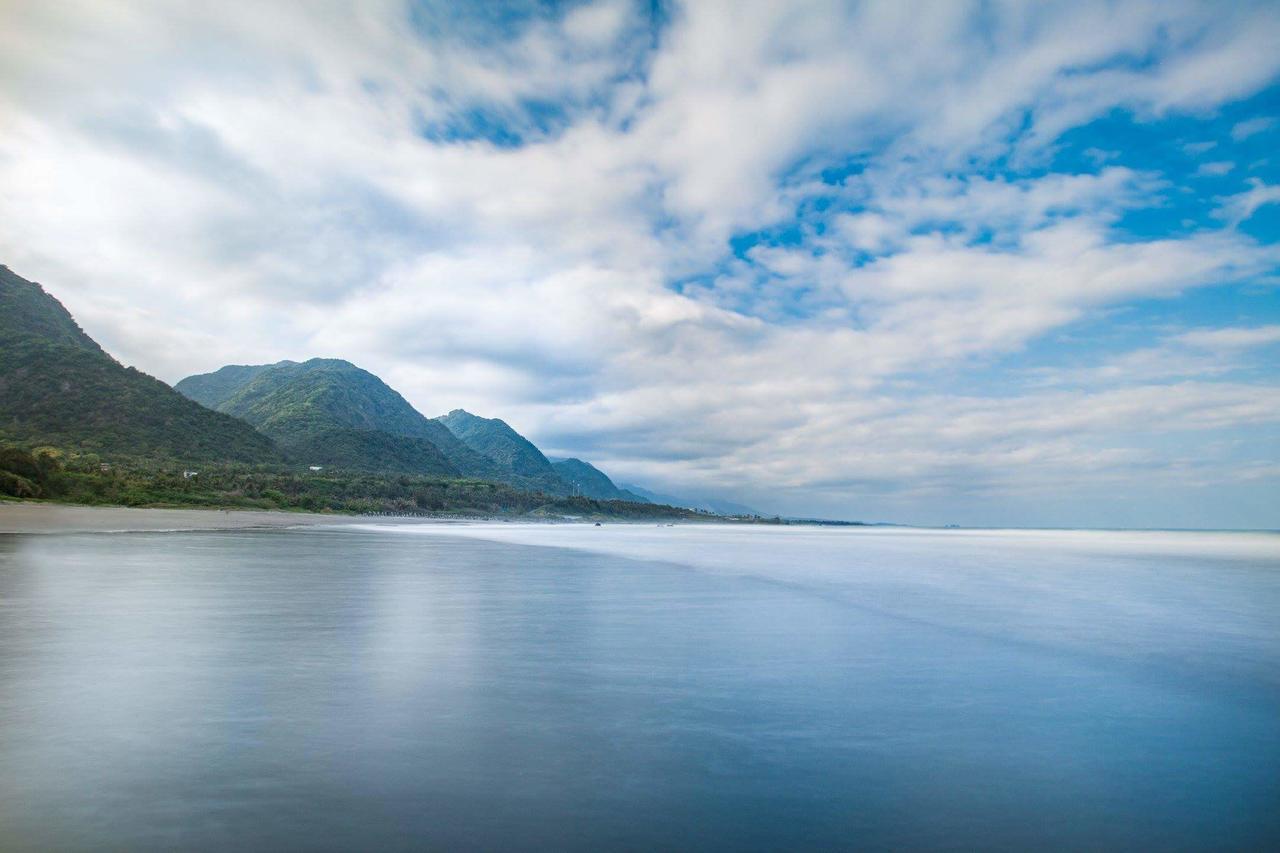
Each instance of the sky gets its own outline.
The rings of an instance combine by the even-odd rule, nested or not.
[[[115,357],[169,382],[227,364],[339,356],[378,374],[429,417],[456,408],[505,419],[551,455],[586,458],[620,481],[666,492],[733,499],[770,513],[924,524],[1280,528],[1280,4],[1155,2],[667,2],[533,3],[0,1],[0,263],[46,286]]]

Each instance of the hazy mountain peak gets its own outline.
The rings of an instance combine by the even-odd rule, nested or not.
[[[559,476],[570,486],[574,493],[601,500],[624,500],[642,503],[649,502],[646,498],[618,487],[604,472],[589,463],[577,458],[570,457],[553,461],[553,467]]]

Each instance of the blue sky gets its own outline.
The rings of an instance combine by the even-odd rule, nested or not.
[[[730,3],[442,4],[381,1],[356,4],[6,3],[0,11],[0,261],[48,286],[117,357],[170,381],[221,365],[323,355],[347,358],[382,375],[428,415],[461,407],[509,420],[551,454],[589,458],[619,480],[669,492],[728,497],[774,512],[927,523],[1280,528],[1280,15],[1273,3]]]

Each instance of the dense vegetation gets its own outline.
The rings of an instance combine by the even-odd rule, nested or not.
[[[380,474],[333,470],[303,473],[283,466],[229,465],[206,467],[187,477],[182,469],[145,461],[107,465],[91,454],[69,457],[54,450],[33,451],[0,447],[0,494],[20,498],[42,498],[83,504],[274,509],[397,515],[576,517],[623,519],[705,519],[705,514],[662,506],[531,493],[493,482],[403,474]]]
[[[0,339],[6,346],[20,343],[41,342],[52,347],[71,347],[106,355],[99,346],[83,331],[64,307],[37,284],[19,277],[6,266],[0,264]]]
[[[190,376],[177,383],[174,387],[177,391],[211,409],[217,409],[260,374],[272,368],[297,364],[286,360],[275,364],[257,365],[227,365],[212,373]]]
[[[286,363],[273,366],[259,373],[217,407],[219,411],[241,418],[277,440],[289,440],[310,436],[337,427],[383,431],[391,434],[429,439],[427,419],[419,414],[401,396],[375,376],[347,362],[336,359],[313,359],[299,364]]]
[[[39,287],[0,265],[0,440],[18,444],[50,444],[94,452],[106,457],[147,456],[194,462],[212,459],[246,462],[269,462],[281,458],[271,441],[243,422],[209,410],[183,397],[161,381],[116,362],[82,331],[62,305]]]
[[[471,449],[490,459],[499,467],[504,481],[525,489],[543,491],[552,494],[569,495],[573,488],[559,477],[549,461],[538,448],[500,419],[483,418],[460,409],[436,419]]]
[[[406,473],[458,478],[462,476],[435,444],[424,439],[403,437],[375,430],[335,429],[302,439],[288,445],[289,456],[295,461],[309,467],[315,465],[361,471]]]
[[[48,452],[32,452],[12,447],[0,447],[0,495],[19,498],[41,498],[54,496],[60,487],[59,479],[63,469],[55,454]]]

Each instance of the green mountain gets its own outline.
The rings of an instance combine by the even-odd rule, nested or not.
[[[571,495],[572,487],[559,477],[555,469],[538,448],[500,419],[487,419],[458,409],[436,419],[443,424],[459,439],[473,450],[493,460],[499,468],[504,481],[522,488],[542,491],[554,495]]]
[[[414,410],[401,396],[372,374],[342,360],[317,358],[302,363],[284,362],[241,372],[247,381],[234,389],[224,389],[215,407],[220,411],[246,420],[267,434],[288,443],[336,428],[383,431],[395,435],[431,439],[428,421]],[[176,384],[177,390],[198,399],[190,390],[191,386],[209,388],[210,377],[191,377]]]
[[[243,422],[198,405],[155,378],[118,363],[84,332],[61,304],[38,285],[22,278],[0,265],[0,440],[27,445],[45,444],[94,452],[110,457],[163,457],[188,461],[269,462],[279,460],[279,453],[270,440]]]
[[[621,500],[648,504],[649,500],[639,495],[616,486],[609,477],[589,463],[575,458],[552,461],[552,465],[559,477],[573,489],[573,493],[601,500]]]
[[[317,358],[301,363],[286,361],[271,365],[230,365],[212,373],[188,377],[174,387],[203,404],[248,422],[276,440],[296,461],[364,470],[388,470],[493,479],[498,472],[494,464],[457,439],[445,426],[425,417],[375,375],[343,360]]]
[[[461,473],[449,461],[436,445],[425,439],[400,436],[377,430],[334,429],[315,434],[286,445],[289,454],[297,461],[310,465],[367,471],[457,477]]]
[[[216,409],[237,393],[241,389],[260,374],[272,368],[297,364],[286,360],[275,364],[259,365],[227,365],[212,373],[190,376],[178,382],[174,387],[182,394],[209,408]]]
[[[54,456],[33,456],[23,471],[5,470],[10,495],[76,494],[78,501],[120,491],[119,500],[132,503],[163,491],[167,500],[181,501],[195,487],[184,480],[175,486],[172,466],[155,468],[155,460],[211,466],[219,462],[258,464],[290,460],[320,467],[432,478],[470,478],[514,488],[579,501],[646,502],[646,498],[615,485],[603,472],[581,459],[559,460],[555,466],[529,440],[501,420],[481,418],[458,409],[436,420],[425,418],[381,379],[347,361],[327,359],[259,365],[233,365],[182,380],[175,388],[117,362],[84,332],[64,307],[40,287],[0,264],[0,442],[25,460],[23,447],[49,446],[87,452],[134,466],[113,466],[97,480],[97,462],[83,457],[63,471]],[[236,467],[231,466],[225,500],[236,497]],[[140,475],[161,478],[138,491]],[[268,497],[241,494],[245,501],[269,501]]]

